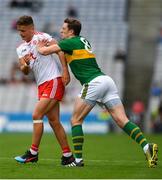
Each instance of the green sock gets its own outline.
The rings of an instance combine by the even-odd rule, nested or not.
[[[147,140],[146,139],[138,126],[130,121],[124,126],[123,130],[133,139],[139,144],[140,144],[142,148],[147,144],[148,144]]]
[[[75,157],[78,158],[82,158],[82,149],[84,140],[84,136],[82,128],[82,125],[75,125],[77,126],[73,126],[72,129],[72,138],[74,150]]]

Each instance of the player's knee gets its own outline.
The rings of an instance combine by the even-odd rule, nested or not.
[[[35,111],[32,115],[33,120],[42,119],[43,117],[44,116],[40,113],[36,112]]]

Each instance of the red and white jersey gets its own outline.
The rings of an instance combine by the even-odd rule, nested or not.
[[[49,35],[45,33],[39,32],[35,32],[35,33],[31,41],[22,43],[17,49],[17,53],[19,58],[21,58],[25,56],[27,54],[31,54],[33,59],[30,62],[30,68],[34,73],[35,79],[38,86],[46,81],[62,76],[61,75],[60,68],[58,63],[54,56],[52,55],[48,55],[46,56],[42,55],[37,51],[36,46],[36,45],[38,41],[44,39],[48,39],[50,42],[52,39],[53,38]]]

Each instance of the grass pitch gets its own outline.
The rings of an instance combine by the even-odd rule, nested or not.
[[[0,135],[0,179],[14,178],[19,179],[29,178],[31,179],[35,178],[52,179],[80,179],[84,178],[91,179],[116,179],[123,179],[130,178],[147,179],[162,178],[162,135],[148,135],[146,136],[149,142],[156,142],[159,147],[159,160],[157,168],[150,169],[147,165],[143,152],[139,145],[138,145],[125,134],[118,134],[96,135],[85,135],[84,153],[84,157],[85,167],[80,168],[76,167],[66,168],[61,166],[60,163],[61,152],[56,140],[53,136],[53,134],[44,134],[41,144],[40,148],[39,159],[38,163],[21,164],[17,163],[14,159],[15,156],[20,155],[28,148],[31,142],[31,134],[13,133],[4,133]],[[71,138],[69,135],[69,141],[71,145]]]

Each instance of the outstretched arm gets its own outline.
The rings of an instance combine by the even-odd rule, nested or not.
[[[60,47],[56,44],[53,44],[53,43],[50,45],[46,46],[48,42],[47,40],[41,40],[43,41],[39,41],[37,45],[37,49],[40,54],[44,55],[48,55],[53,53],[57,53],[61,51]]]

